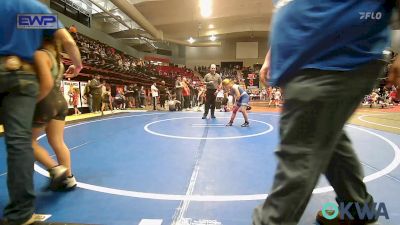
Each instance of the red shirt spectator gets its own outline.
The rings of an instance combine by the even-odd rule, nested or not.
[[[72,33],[76,34],[78,32],[76,27],[74,26],[76,25],[71,25],[69,28],[69,32]]]

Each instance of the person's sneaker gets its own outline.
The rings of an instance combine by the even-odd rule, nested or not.
[[[77,186],[77,182],[74,176],[73,175],[71,176],[65,177],[67,178],[63,181],[64,185],[63,190],[68,191],[72,190]]]
[[[16,223],[18,224],[23,225],[31,225],[35,223],[36,219],[36,214],[32,214],[32,216],[26,221],[20,224],[20,223]],[[10,221],[6,219],[2,219],[4,220],[0,220],[0,224],[3,225],[16,224],[14,221]]]
[[[341,225],[339,217],[339,214],[337,217],[330,220],[327,219],[323,216],[322,211],[320,211],[317,213],[316,220],[318,225]],[[326,210],[326,212],[328,215],[332,215],[335,211],[331,210]]]
[[[202,119],[206,119],[208,117],[204,115],[203,115]]]
[[[242,124],[241,127],[249,127],[249,122],[246,122]]]
[[[49,189],[52,190],[56,190],[63,186],[63,181],[66,179],[67,175],[67,169],[66,167],[62,165],[59,165],[49,169],[50,177],[51,181],[50,182]]]
[[[211,115],[212,120],[213,119],[215,119],[217,118],[213,115]]]
[[[20,225],[29,225],[34,224],[35,220],[36,222],[35,216],[36,218],[36,214],[32,214],[32,216],[25,222]]]
[[[317,213],[316,220],[318,224],[319,225],[366,225],[375,223],[378,220],[375,218],[372,220],[361,220],[353,219],[355,220],[350,220],[346,218],[343,220],[341,220],[339,215],[338,215],[334,218],[330,220],[326,219],[323,215],[321,210]],[[327,215],[331,215],[335,213],[335,211],[333,210],[326,210]]]
[[[233,124],[233,122],[229,122],[225,125],[228,126],[232,126]]]

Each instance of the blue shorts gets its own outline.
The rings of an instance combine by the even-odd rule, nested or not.
[[[247,94],[245,94],[241,96],[237,102],[237,105],[240,106],[249,106],[250,96]]]

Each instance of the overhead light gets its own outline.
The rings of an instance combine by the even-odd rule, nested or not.
[[[391,51],[389,50],[383,50],[383,54],[386,55],[392,54],[391,53]]]
[[[212,41],[215,41],[216,40],[216,36],[212,35],[211,35],[209,39]]]
[[[207,27],[210,29],[214,29],[215,28],[213,24],[211,24]]]
[[[115,11],[114,16],[118,17],[122,19],[122,15],[118,12],[116,12]]]
[[[210,17],[212,13],[212,0],[200,0],[200,5],[201,15],[204,17]]]
[[[194,40],[191,36],[187,41],[191,44],[195,42],[195,38]]]

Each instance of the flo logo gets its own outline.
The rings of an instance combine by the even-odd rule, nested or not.
[[[371,19],[374,20],[378,20],[382,18],[382,13],[380,12],[359,12],[360,16],[360,19],[363,20]]]
[[[354,202],[345,203],[341,202],[338,207],[335,203],[329,202],[323,205],[322,214],[325,219],[330,220],[335,219],[338,215],[341,220],[347,219],[354,220],[354,216],[359,217],[356,219],[367,220],[377,220],[381,216],[385,217],[385,219],[389,219],[388,211],[384,203],[374,203],[370,205],[361,205],[357,202],[353,203]],[[352,215],[350,212],[350,208],[355,208],[357,215]]]

